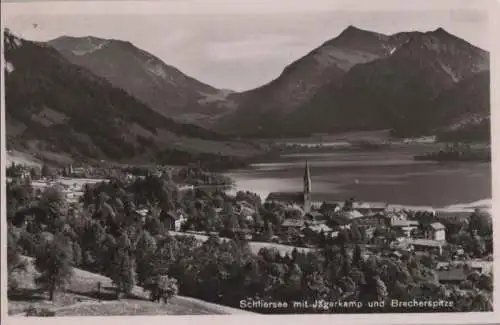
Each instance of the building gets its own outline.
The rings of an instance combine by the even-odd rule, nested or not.
[[[446,239],[446,228],[443,224],[439,222],[435,222],[435,223],[430,224],[426,232],[426,237],[429,239],[437,241],[445,241]]]
[[[387,226],[387,220],[383,214],[379,213],[375,213],[373,214],[369,214],[357,219],[353,220],[353,223],[360,226],[365,227],[383,227]]]
[[[419,225],[418,221],[410,220],[391,219],[391,227],[400,231],[407,237],[410,238],[411,236],[412,231],[416,230],[417,229]]]
[[[324,224],[314,224],[316,225],[312,225],[308,228],[310,229],[316,233],[322,233],[330,237],[333,231],[331,228]]]
[[[315,212],[310,212],[305,215],[305,219],[307,223],[308,222],[312,224],[324,223],[326,220],[325,216],[322,213],[314,211]]]
[[[372,214],[381,213],[385,211],[387,209],[388,205],[387,203],[375,203],[357,202],[353,202],[352,208],[358,211],[364,215],[368,215]]]
[[[415,251],[434,252],[440,255],[442,255],[445,243],[441,241],[437,241],[426,239],[415,239],[410,242],[410,243],[414,250]]]
[[[467,272],[462,268],[456,268],[452,269],[439,271],[437,273],[438,280],[440,284],[447,285],[459,285],[464,281],[467,279]]]
[[[343,211],[339,213],[344,216],[346,218],[350,220],[354,220],[356,219],[363,218],[363,214],[356,210],[351,210],[347,211]]]
[[[160,215],[160,221],[164,224],[166,229],[168,230],[175,231],[180,231],[182,225],[186,220],[183,214],[179,212],[171,211],[162,211]]]
[[[278,203],[288,205],[299,205],[303,207],[304,214],[311,213],[313,204],[311,197],[311,182],[309,166],[307,160],[306,162],[303,180],[303,192],[272,192],[267,196],[266,201],[268,203]]]
[[[284,230],[293,229],[300,230],[304,228],[305,227],[305,223],[303,219],[302,218],[300,219],[285,219],[281,226]]]

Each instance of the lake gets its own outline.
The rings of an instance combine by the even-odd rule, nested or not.
[[[264,198],[272,191],[301,191],[305,161],[309,161],[312,184],[312,196],[314,201],[343,201],[351,196],[362,202],[384,202],[393,204],[418,207],[422,206],[438,208],[458,209],[487,206],[491,204],[492,191],[491,178],[491,163],[434,162],[414,161],[413,155],[436,149],[436,145],[400,145],[377,151],[361,151],[341,152],[333,148],[330,152],[285,154],[274,160],[251,165],[247,168],[233,171],[227,174],[235,180],[237,188],[258,193]]]

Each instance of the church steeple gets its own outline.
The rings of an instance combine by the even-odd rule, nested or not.
[[[307,213],[311,212],[311,180],[309,166],[307,161],[306,160],[304,175],[304,212]]]

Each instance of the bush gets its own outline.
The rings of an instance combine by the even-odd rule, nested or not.
[[[162,298],[165,303],[167,303],[169,299],[177,295],[179,290],[178,289],[178,284],[176,279],[164,275],[158,277],[154,286],[151,291],[151,301],[157,301],[159,302]]]

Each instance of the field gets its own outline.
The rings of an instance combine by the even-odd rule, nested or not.
[[[74,269],[74,274],[64,293],[57,294],[54,302],[46,301],[46,294],[39,292],[34,285],[34,279],[37,273],[32,264],[33,259],[27,258],[28,267],[26,272],[15,276],[19,284],[19,293],[10,297],[8,303],[8,314],[16,316],[24,316],[24,310],[30,306],[37,308],[46,308],[56,312],[56,316],[103,316],[148,315],[197,315],[248,314],[249,312],[218,305],[187,297],[178,296],[171,299],[167,304],[149,302],[148,294],[139,287],[135,287],[130,297],[126,299],[116,300],[111,280],[104,276],[78,269]],[[101,302],[96,297],[95,292],[98,282],[101,282]]]
[[[283,256],[287,254],[291,255],[294,249],[297,249],[298,252],[305,253],[312,251],[312,249],[303,247],[297,247],[289,245],[285,245],[276,243],[263,242],[259,242],[250,241],[248,244],[252,253],[257,254],[263,248],[271,249],[275,249],[279,251],[279,253]],[[192,236],[199,241],[203,242],[207,240],[208,236],[203,234],[193,233],[189,233],[177,232],[171,231],[170,233],[175,236]],[[220,238],[223,240],[229,240],[224,238]]]

